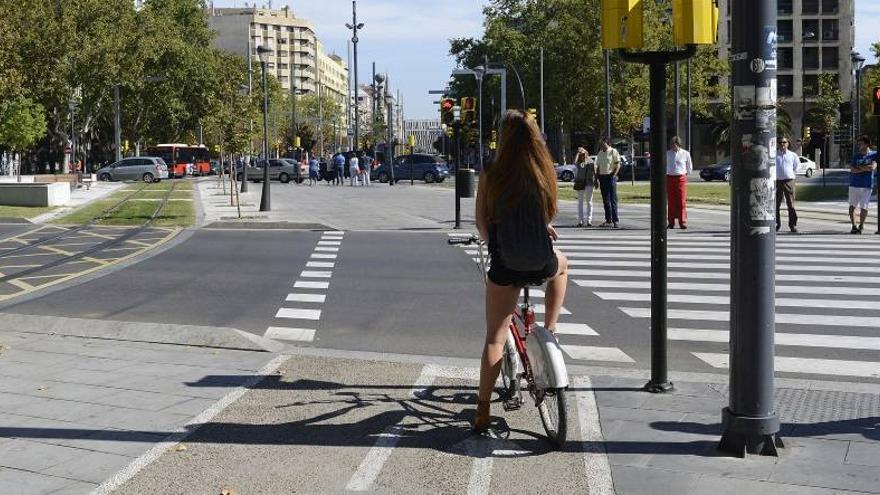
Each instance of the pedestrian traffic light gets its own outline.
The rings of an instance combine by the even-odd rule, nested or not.
[[[301,140],[300,136],[295,136],[294,141],[294,148],[300,148],[301,146]]]
[[[463,97],[461,100],[461,119],[463,123],[467,124],[471,124],[476,122],[476,107],[477,99],[473,97]]]
[[[632,48],[641,48],[643,44],[643,0],[601,0],[602,17],[601,22],[602,48],[607,49]]]
[[[719,13],[715,0],[672,0],[673,22],[673,36],[674,44],[680,46],[692,44],[717,44],[717,37]]]
[[[805,142],[810,140],[811,138],[811,129],[809,126],[805,126],[803,130],[803,139]]]
[[[873,115],[876,117],[880,117],[880,86],[875,86],[872,91],[873,109]]]
[[[490,136],[489,148],[494,151],[497,147],[497,132],[496,130],[492,130]]]
[[[444,98],[440,100],[441,117],[441,121],[443,124],[450,125],[454,122],[454,118],[453,109],[455,105],[455,100],[451,98]]]

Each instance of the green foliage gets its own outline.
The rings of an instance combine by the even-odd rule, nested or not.
[[[873,116],[872,110],[872,89],[880,85],[880,69],[876,65],[870,70],[863,70],[861,78],[861,100],[860,104],[861,125],[862,132],[874,136],[878,136],[878,126],[880,126],[880,118]],[[876,58],[880,59],[880,42],[876,42],[872,46],[871,50]]]
[[[819,75],[819,95],[817,101],[816,106],[811,113],[821,124],[826,134],[830,134],[839,127],[839,106],[844,101],[839,88],[839,84],[836,75],[828,73],[823,73]]]
[[[10,100],[0,101],[0,145],[17,152],[26,150],[45,135],[47,127],[43,107],[27,98],[18,97]]]

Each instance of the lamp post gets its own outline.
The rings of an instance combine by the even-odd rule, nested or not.
[[[461,128],[461,107],[457,105],[453,108],[453,114],[454,118],[453,127],[455,135],[455,141],[456,151],[455,164],[456,176],[460,167],[461,159],[460,160],[461,152],[460,140]],[[455,196],[455,220],[454,229],[461,229],[461,200],[460,189],[456,183]]]
[[[804,65],[802,60],[801,69],[801,77],[802,99],[801,129],[802,146],[801,155],[807,156],[805,149],[807,143],[804,135],[804,131],[806,120],[807,103],[806,100],[807,98],[805,88],[805,78],[806,74],[803,65]],[[812,40],[816,38],[816,34],[811,31],[803,32],[802,41]]]
[[[354,75],[354,133],[354,149],[358,149],[359,145],[359,115],[360,113],[358,99],[358,87],[359,83],[358,76],[358,61],[357,57],[358,31],[364,27],[364,23],[357,23],[356,4],[356,0],[352,0],[352,23],[344,25],[353,32],[351,40],[353,45]]]
[[[853,132],[852,141],[855,142],[855,138],[861,135],[860,131],[861,123],[861,117],[860,113],[861,107],[861,74],[865,58],[861,56],[858,52],[852,52],[852,61],[855,68],[855,81],[856,91],[855,108],[853,114],[854,122],[851,127]]]
[[[269,54],[275,52],[272,48],[266,44],[262,44],[257,47],[257,53],[260,61],[262,76],[263,110],[263,178],[262,193],[260,205],[260,211],[271,211],[269,169],[268,158],[269,154],[268,133],[268,123],[269,105],[267,77],[267,67]]]
[[[487,67],[488,63],[486,59],[484,59],[484,64],[475,68],[474,74],[478,83],[478,96],[477,103],[478,107],[477,111],[478,117],[479,136],[478,140],[479,150],[479,163],[480,171],[482,171],[484,167],[484,143],[482,112],[483,81],[487,73]],[[542,126],[542,133],[543,131],[543,89],[542,92],[542,108],[541,112]],[[542,50],[542,70],[543,68],[543,48]],[[543,71],[542,73],[542,82],[543,80]]]

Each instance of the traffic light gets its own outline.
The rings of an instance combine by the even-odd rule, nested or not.
[[[880,86],[875,86],[872,92],[873,112],[874,117],[880,117]]]
[[[455,105],[455,100],[451,98],[444,98],[440,100],[441,118],[441,123],[448,125],[450,125],[454,122],[454,118],[453,109]]]
[[[672,0],[673,22],[673,39],[675,45],[680,46],[691,44],[717,44],[717,37],[719,13],[715,0]]]
[[[489,149],[494,150],[497,148],[497,132],[496,130],[492,130],[491,132],[489,145]]]
[[[477,98],[473,97],[463,97],[461,100],[461,119],[463,123],[467,124],[471,124],[476,122],[476,118]]]
[[[537,109],[533,108],[528,108],[527,111],[527,115],[531,118],[537,120]]]
[[[602,45],[603,49],[638,48],[643,47],[643,14],[644,10],[642,0],[601,0],[602,15],[601,20],[601,31]]]
[[[811,129],[809,126],[805,126],[803,130],[803,138],[804,142],[809,141],[811,138]]]

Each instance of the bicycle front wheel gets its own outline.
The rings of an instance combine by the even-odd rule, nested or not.
[[[562,388],[545,390],[541,402],[537,405],[542,423],[548,438],[552,444],[559,448],[564,444],[567,438],[568,426],[567,413],[566,390]]]
[[[511,334],[508,333],[502,356],[501,367],[502,384],[503,388],[502,392],[505,399],[513,398],[519,391],[519,377],[517,376],[520,368],[519,363],[519,356]]]

